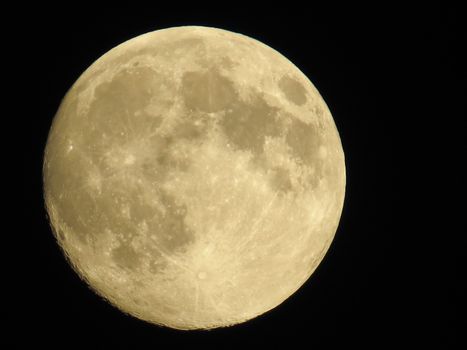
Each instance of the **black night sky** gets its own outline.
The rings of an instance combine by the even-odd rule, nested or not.
[[[22,176],[24,202],[29,206],[22,225],[13,232],[27,248],[24,262],[17,268],[24,279],[18,289],[28,292],[17,301],[25,308],[11,314],[15,344],[48,345],[53,348],[66,344],[133,348],[212,344],[219,346],[273,346],[282,342],[292,349],[304,344],[311,347],[346,345],[437,345],[446,348],[457,346],[461,332],[458,319],[460,298],[466,296],[461,284],[459,245],[461,208],[460,191],[465,175],[461,166],[465,161],[465,137],[460,126],[462,111],[460,87],[462,73],[459,50],[466,44],[459,11],[441,6],[414,9],[402,8],[336,8],[320,9],[296,3],[266,13],[245,8],[191,11],[121,8],[113,14],[104,12],[87,14],[64,8],[18,16],[18,26],[30,33],[27,40],[37,58],[28,75],[31,99],[36,99],[21,122],[28,132],[24,150]],[[238,32],[262,41],[285,55],[310,78],[328,104],[340,133],[346,158],[347,186],[343,215],[334,241],[324,260],[312,277],[298,292],[272,311],[246,323],[225,329],[184,332],[153,326],[121,313],[92,292],[69,267],[52,235],[43,206],[41,180],[42,155],[51,121],[65,93],[84,70],[105,52],[122,42],[145,32],[180,25],[206,25]]]

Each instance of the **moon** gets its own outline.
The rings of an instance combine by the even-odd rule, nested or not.
[[[53,121],[46,145],[43,165],[44,199],[52,230],[68,261],[84,281],[98,294],[125,313],[154,324],[185,330],[224,327],[244,322],[275,308],[301,287],[322,260],[334,237],[343,207],[345,191],[345,159],[339,135],[331,113],[316,88],[298,68],[282,55],[268,46],[244,35],[209,27],[187,26],[159,30],[136,37],[110,50],[88,68],[66,94]]]

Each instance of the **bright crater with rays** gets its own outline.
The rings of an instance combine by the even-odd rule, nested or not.
[[[286,58],[266,45],[240,34],[207,27],[179,27],[148,33],[121,44],[98,59],[77,81],[66,95],[53,122],[46,148],[44,162],[44,191],[47,210],[55,236],[74,269],[95,291],[123,311],[146,321],[179,329],[213,328],[240,323],[272,309],[290,296],[310,277],[329,247],[337,228],[343,204],[345,188],[345,163],[340,139],[330,112],[312,83]]]

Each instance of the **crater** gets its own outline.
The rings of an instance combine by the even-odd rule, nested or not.
[[[109,183],[104,196],[102,196],[96,209],[103,214],[103,218],[98,226],[101,230],[108,229],[126,241],[130,241],[137,233],[137,228],[134,224],[134,222],[144,215],[150,215],[151,209],[139,200],[137,188],[117,186],[115,184]]]
[[[174,198],[163,191],[161,191],[159,198],[164,210],[156,209],[152,218],[148,223],[149,225],[149,231],[153,233],[156,237],[157,244],[159,244],[161,248],[168,252],[176,252],[194,241],[195,237],[194,232],[187,227],[185,223],[185,218],[187,213],[187,209],[185,205],[177,204]]]
[[[56,232],[58,236],[61,241],[65,241],[66,240],[66,236],[62,228],[61,229],[60,227],[56,229]]]
[[[227,56],[222,56],[220,60],[220,66],[223,68],[227,69],[231,69],[235,67],[239,63],[235,63]]]
[[[236,101],[226,113],[224,117],[219,121],[219,125],[229,142],[240,150],[250,151],[256,159],[262,154],[265,137],[270,136],[277,136],[281,134],[283,127],[282,122],[277,119],[278,109],[267,104],[261,94],[254,94],[249,102]]]
[[[317,161],[321,161],[319,152],[319,148],[322,141],[318,129],[312,125],[303,122],[297,119],[293,119],[292,123],[289,127],[286,137],[286,142],[290,147],[293,155],[306,165],[317,165]]]
[[[192,141],[200,138],[206,133],[208,121],[204,114],[196,113],[192,113],[184,117],[174,128],[171,132],[171,136],[175,141],[181,139]]]
[[[161,116],[150,112],[146,107],[152,102],[162,99],[162,89],[166,82],[153,70],[147,67],[136,66],[122,71],[116,74],[111,81],[103,83],[96,87],[93,100],[86,116],[78,127],[87,130],[81,132],[83,136],[83,147],[91,151],[108,147],[114,144],[123,144],[129,139],[142,135],[147,132],[149,125],[152,129],[161,123]]]
[[[272,170],[272,173],[270,179],[270,184],[273,190],[277,191],[280,193],[286,193],[292,190],[292,182],[291,182],[289,170],[279,167],[277,167]]]
[[[127,195],[121,195],[119,200],[113,200],[109,205],[119,209],[113,209],[109,216],[107,227],[119,237],[120,245],[112,251],[112,259],[122,268],[135,269],[141,265],[140,259],[142,252],[137,253],[129,243],[140,236],[145,236],[148,240],[144,248],[151,257],[148,269],[154,274],[164,267],[165,262],[161,252],[170,255],[181,250],[187,245],[193,242],[195,238],[195,233],[184,224],[187,213],[186,205],[178,204],[173,197],[161,190],[155,195],[160,205],[149,202],[135,192]],[[135,225],[134,222],[144,222],[144,229]],[[126,208],[127,215],[122,215],[122,208]]]
[[[167,262],[163,259],[158,251],[154,249],[150,249],[153,258],[150,260],[148,268],[151,273],[153,274],[157,274],[167,266]]]
[[[291,77],[286,75],[280,79],[278,84],[280,89],[284,94],[287,99],[291,102],[297,105],[303,105],[307,100],[306,91],[302,84],[296,80]]]
[[[59,216],[71,231],[75,237],[83,244],[88,244],[88,237],[99,234],[100,232],[102,220],[102,214],[97,205],[92,195],[86,191],[81,190],[81,187],[69,188],[69,193],[59,198],[56,207],[61,209],[59,211]]]
[[[164,180],[169,172],[174,169],[185,171],[189,169],[190,161],[187,157],[178,156],[175,152],[177,148],[176,141],[176,136],[162,136],[158,135],[153,137],[151,140],[151,146],[153,150],[153,157],[145,160],[142,164],[142,173],[150,180],[164,181]],[[181,133],[187,133],[183,136],[187,139],[199,137],[198,131],[185,128],[179,131]],[[176,131],[174,135],[178,135]],[[180,140],[183,137],[179,137]]]
[[[141,263],[139,254],[128,244],[122,243],[119,247],[112,249],[111,256],[114,262],[119,266],[123,268],[133,270],[140,266]]]
[[[158,51],[163,53],[170,56],[176,54],[184,53],[190,51],[194,51],[206,48],[205,47],[205,42],[202,37],[191,36],[189,37],[183,38],[176,40],[166,42],[162,45],[160,47]],[[151,55],[154,55],[154,52],[150,52]],[[153,49],[153,51],[157,51]]]
[[[194,37],[182,38],[184,39],[165,41],[166,42],[158,41],[152,41],[145,45],[138,47],[134,50],[129,50],[116,59],[116,64],[123,64],[129,61],[132,57],[141,56],[149,56],[151,57],[164,56],[173,60],[175,57],[187,52],[201,50],[204,46],[204,41],[202,38]]]
[[[211,68],[204,72],[188,72],[183,75],[182,80],[182,94],[187,108],[194,110],[198,110],[206,112],[215,112],[226,109],[236,98],[235,90],[231,81],[220,74],[215,70]]]
[[[200,128],[185,125],[173,131],[168,135],[155,134],[148,140],[144,156],[139,163],[139,174],[152,183],[160,183],[164,181],[171,170],[187,171],[192,161],[180,150],[177,140],[191,140],[199,138],[203,134]]]
[[[93,105],[94,109],[90,113],[96,113],[100,112],[101,116],[109,118],[109,111],[111,116],[120,116],[126,111],[132,113],[138,111],[149,103],[154,94],[163,83],[162,78],[153,70],[147,67],[140,67],[136,67],[123,70],[116,74],[111,81],[100,84],[95,90]]]

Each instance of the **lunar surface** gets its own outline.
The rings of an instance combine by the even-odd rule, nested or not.
[[[45,203],[53,231],[70,264],[96,292],[121,310],[145,321],[178,329],[203,329],[233,325],[253,318],[277,306],[295,292],[312,274],[328,249],[336,231],[343,206],[345,187],[345,161],[339,135],[330,112],[315,87],[290,61],[273,49],[249,37],[218,29],[202,27],[178,27],[152,32],[129,40],[106,53],[87,69],[67,93],[53,121],[45,152],[43,168]]]

